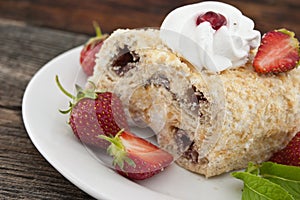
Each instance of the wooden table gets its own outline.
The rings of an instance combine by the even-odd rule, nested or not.
[[[36,1],[22,0],[18,1],[8,0],[0,0],[0,109],[0,199],[94,199],[72,184],[61,175],[44,159],[31,142],[23,125],[21,109],[22,98],[26,86],[32,77],[43,65],[56,56],[67,50],[84,43],[93,32],[91,21],[97,18],[105,32],[110,32],[119,27],[134,27],[159,26],[164,17],[169,11],[178,6],[196,1],[176,1],[170,0],[161,2],[148,0],[136,2],[131,0],[125,1],[98,1],[94,0],[80,1],[71,0],[57,1],[44,0]],[[244,13],[255,20],[257,29],[263,32],[277,28],[285,27],[294,31],[300,37],[300,0],[261,0],[249,1],[227,0],[227,2],[239,7]]]

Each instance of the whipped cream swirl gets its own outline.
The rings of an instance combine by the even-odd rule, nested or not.
[[[208,1],[184,6],[176,9],[167,15],[162,24],[160,30],[160,36],[163,42],[176,53],[183,57],[200,70],[204,68],[214,72],[219,72],[231,68],[242,66],[248,61],[250,50],[257,48],[260,43],[261,36],[260,32],[254,29],[254,22],[250,19],[242,14],[238,9],[230,5],[220,2]],[[226,18],[226,25],[221,26],[218,30],[214,30],[209,22],[203,22],[198,25],[196,23],[198,16],[210,11],[221,14]]]

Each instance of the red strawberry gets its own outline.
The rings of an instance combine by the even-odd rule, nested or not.
[[[103,148],[107,148],[109,146],[109,142],[98,137],[99,135],[114,136],[122,129],[129,130],[128,124],[126,120],[125,114],[120,100],[114,93],[108,92],[96,93],[95,89],[87,90],[83,90],[78,86],[76,85],[77,93],[76,97],[69,93],[63,88],[58,79],[58,76],[56,76],[56,81],[58,86],[62,91],[65,94],[73,100],[73,102],[70,102],[70,108],[65,111],[60,111],[65,114],[70,112],[70,116],[69,121],[71,127],[74,133],[80,141],[87,145],[91,145]]]
[[[84,47],[81,51],[80,56],[80,63],[84,72],[89,76],[91,76],[93,73],[94,68],[95,64],[95,58],[96,53],[98,53],[101,48],[104,41],[108,36],[107,34],[102,35],[101,30],[98,24],[94,22],[93,24],[95,29],[96,35],[95,37],[89,39],[87,43],[86,43]]]
[[[208,12],[207,12],[198,16],[196,22],[196,24],[197,26],[203,22],[209,22],[214,30],[217,30],[222,26],[227,24],[227,22],[226,18],[222,15],[221,14],[210,11]]]
[[[254,59],[253,66],[256,71],[260,73],[279,73],[288,71],[296,67],[299,63],[299,41],[295,38],[295,34],[285,29],[279,29],[281,30],[276,30],[268,32],[263,36],[261,44],[258,49],[258,51]]]
[[[173,156],[167,152],[161,149],[149,142],[143,139],[136,136],[129,132],[121,130],[115,137],[99,136],[111,142],[111,144],[107,149],[109,154],[114,157],[113,164],[117,172],[122,175],[130,179],[138,180],[142,180],[151,177],[156,174],[164,170],[173,160]]]
[[[270,159],[270,161],[275,162],[281,164],[287,165],[300,166],[300,132],[294,136],[294,137],[288,144],[285,148],[275,153]]]

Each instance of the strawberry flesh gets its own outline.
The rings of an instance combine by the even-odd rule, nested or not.
[[[300,166],[300,132],[294,136],[294,137],[288,144],[286,147],[279,151],[273,154],[273,155],[270,159],[270,161],[275,162],[280,164],[296,166]]]
[[[254,69],[258,72],[263,74],[268,73],[279,73],[288,71],[294,68],[298,65],[299,59],[299,44],[298,40],[294,37],[294,33],[291,32],[284,29],[279,30],[271,31],[263,36],[261,44],[258,49],[258,51],[254,59],[253,64]]]
[[[106,139],[112,143],[108,149],[109,154],[113,156],[114,160],[113,164],[117,172],[122,175],[130,179],[137,180],[141,180],[149,178],[157,174],[165,169],[173,160],[173,156],[167,152],[161,149],[149,142],[143,139],[138,137],[131,133],[127,131],[121,131],[113,138],[105,137],[101,137]]]

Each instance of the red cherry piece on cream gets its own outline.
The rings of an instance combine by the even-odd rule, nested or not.
[[[209,22],[214,30],[218,30],[221,26],[223,26],[227,24],[226,18],[221,14],[210,11],[208,12],[207,12],[198,16],[196,22],[197,27],[200,24],[204,22]]]

